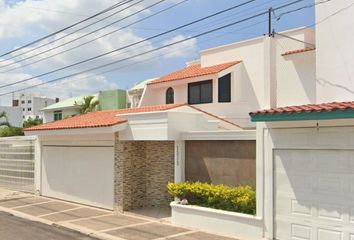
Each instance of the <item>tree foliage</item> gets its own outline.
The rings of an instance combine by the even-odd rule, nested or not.
[[[94,100],[95,96],[87,96],[83,98],[83,102],[80,104],[76,102],[75,103],[76,106],[80,106],[79,112],[81,113],[79,114],[85,114],[85,113],[97,111],[98,106],[99,102],[98,100]]]
[[[29,117],[25,122],[24,120],[23,126],[24,128],[28,128],[39,125],[43,124],[43,120],[41,118],[37,118],[39,117],[32,119],[34,118]]]

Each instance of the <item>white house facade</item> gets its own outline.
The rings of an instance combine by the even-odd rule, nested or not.
[[[300,28],[284,32],[280,35],[276,34],[272,39],[266,36],[205,50],[201,52],[200,60],[188,63],[186,68],[151,82],[146,87],[141,102],[141,106],[146,106],[173,102],[183,102],[192,104],[206,111],[236,123],[244,128],[255,128],[254,124],[249,121],[248,113],[256,109],[265,108],[273,106],[284,106],[299,103],[303,104],[316,102],[316,85],[315,78],[316,60],[314,48],[315,40],[314,30],[309,28]],[[173,99],[168,99],[168,93],[173,94]],[[200,91],[204,92],[205,97],[200,95]],[[300,41],[295,41],[290,38],[295,38]]]

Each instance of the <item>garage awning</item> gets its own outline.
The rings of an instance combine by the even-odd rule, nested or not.
[[[354,118],[354,101],[350,102],[337,102],[317,104],[312,104],[274,108],[252,112],[249,114],[252,122],[264,122],[287,121],[293,121],[316,120],[344,119]]]

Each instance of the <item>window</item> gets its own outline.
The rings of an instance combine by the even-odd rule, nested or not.
[[[62,120],[62,111],[54,111],[54,121],[61,120]]]
[[[208,80],[204,81],[198,82],[188,84],[188,103],[191,104],[195,104],[212,103],[213,99],[212,92],[212,80]]]
[[[30,100],[28,100],[27,103],[30,104],[33,102]]]
[[[231,75],[230,73],[218,79],[218,101],[221,102],[231,102]]]
[[[21,104],[25,104],[25,101],[23,100],[22,99]]]
[[[166,104],[173,104],[174,102],[174,92],[173,87],[172,89],[171,87],[167,89],[166,94]]]
[[[31,111],[32,109],[31,108],[27,108],[27,111]]]

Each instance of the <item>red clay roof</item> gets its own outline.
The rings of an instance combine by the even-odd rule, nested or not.
[[[147,84],[154,84],[171,81],[180,80],[188,78],[209,75],[218,73],[230,67],[240,63],[242,61],[231,61],[233,62],[229,62],[225,63],[202,68],[200,64],[197,64],[189,66],[183,69],[170,74],[153,81]]]
[[[157,105],[153,106],[149,106],[138,108],[133,108],[117,110],[105,111],[93,112],[65,119],[58,121],[48,123],[37,126],[30,128],[24,130],[26,131],[52,130],[58,130],[80,128],[86,128],[107,127],[126,122],[126,120],[116,115],[122,114],[135,113],[149,112],[164,111],[186,105],[179,103],[180,104]]]
[[[294,50],[288,51],[282,54],[282,56],[287,56],[289,55],[301,53],[315,50],[317,48],[313,47],[312,48],[306,47],[308,48]]]
[[[261,110],[253,112],[250,113],[251,116],[258,115],[262,115],[279,113],[281,114],[286,113],[290,114],[291,113],[315,112],[331,112],[335,110],[339,110],[344,111],[350,109],[354,110],[354,101],[350,102],[335,102],[329,103],[315,104],[311,104],[295,106],[291,106]]]

